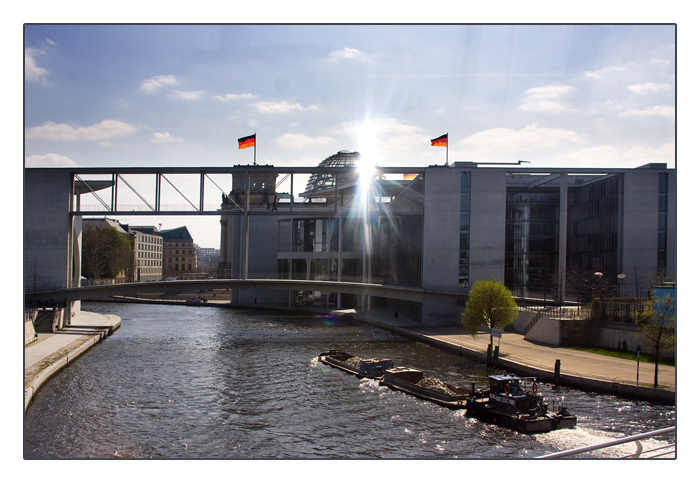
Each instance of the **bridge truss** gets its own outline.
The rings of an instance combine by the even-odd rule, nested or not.
[[[289,190],[282,193],[279,202],[284,211],[292,212],[304,202],[309,203],[307,199],[294,196],[295,178],[298,186],[304,187],[309,176],[316,174],[345,178],[349,174],[358,172],[356,167],[277,167],[270,165],[239,165],[231,167],[144,167],[78,168],[71,170],[73,191],[70,215],[93,216],[157,215],[222,215],[221,205],[225,200],[231,205],[226,211],[226,215],[245,214],[253,208],[249,201],[251,177],[261,173],[273,173],[277,175],[276,191]],[[244,202],[236,202],[230,195],[232,190],[231,179],[237,172],[247,179],[246,185],[248,192]],[[373,167],[375,176],[423,172],[426,168]],[[339,187],[337,182],[334,187],[336,198]]]

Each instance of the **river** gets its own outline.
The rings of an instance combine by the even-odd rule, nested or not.
[[[317,362],[318,353],[331,348],[343,349],[359,357],[388,357],[397,364],[422,369],[428,375],[456,385],[486,387],[489,370],[484,365],[363,323],[334,321],[320,316],[211,307],[184,307],[161,305],[83,303],[83,310],[121,316],[121,328],[42,386],[25,414],[24,457],[28,459],[109,459],[113,458],[164,459],[330,459],[334,458],[391,459],[475,459],[528,458],[676,425],[676,407],[635,401],[542,384],[541,389],[552,405],[564,398],[568,409],[578,417],[578,428],[537,435],[525,435],[465,417],[464,412],[450,410],[350,375]],[[633,443],[622,447],[597,452],[594,457],[607,458],[634,451]]]

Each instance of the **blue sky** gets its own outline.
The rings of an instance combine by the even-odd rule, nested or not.
[[[24,150],[26,166],[223,166],[253,163],[253,149],[238,150],[236,139],[257,132],[257,163],[281,166],[313,166],[341,149],[359,150],[365,161],[382,166],[422,166],[445,163],[445,148],[430,147],[430,139],[449,132],[449,161],[508,162],[527,160],[534,166],[634,167],[655,161],[675,167],[676,33],[673,25],[594,25],[24,25]],[[201,234],[201,246],[218,246],[218,235]]]

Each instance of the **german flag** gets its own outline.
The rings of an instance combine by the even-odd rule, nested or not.
[[[241,138],[238,139],[239,147],[239,149],[242,149],[250,147],[254,147],[256,142],[256,134],[255,134],[253,135],[252,135]]]
[[[441,136],[434,139],[431,139],[431,146],[447,146],[448,138],[448,136],[449,135],[445,134]]]

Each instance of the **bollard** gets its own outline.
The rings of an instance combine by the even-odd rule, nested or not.
[[[500,346],[496,346],[494,350],[493,360],[494,366],[498,367],[499,352]]]
[[[488,345],[487,354],[487,366],[489,366],[489,368],[492,364],[492,345],[490,344]]]
[[[555,363],[554,378],[554,385],[557,386],[559,385],[561,361],[558,358]]]

